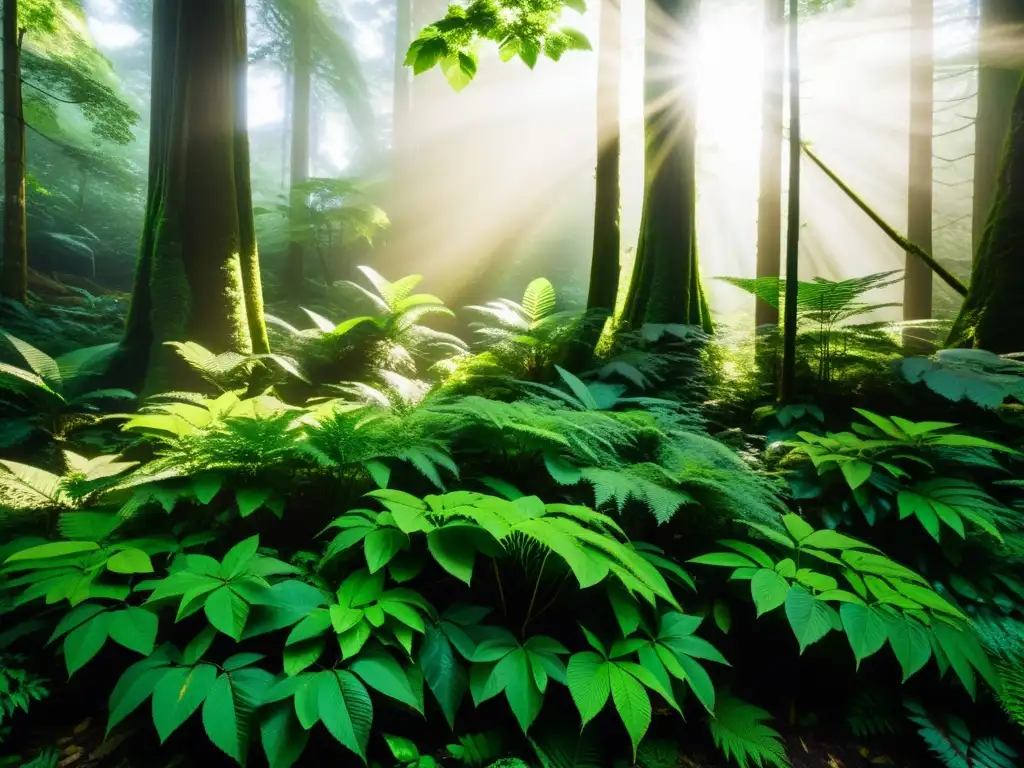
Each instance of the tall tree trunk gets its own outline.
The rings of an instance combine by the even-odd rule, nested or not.
[[[762,123],[760,162],[760,192],[758,204],[758,219],[756,277],[779,277],[781,262],[782,224],[782,178],[781,174],[783,138],[785,46],[785,0],[764,0]],[[778,307],[756,297],[755,302],[755,326],[777,326],[779,318]]]
[[[250,182],[250,157],[246,118],[246,79],[247,62],[245,0],[191,1],[154,3],[151,125],[148,200],[139,258],[119,369],[127,378],[136,377],[146,393],[158,391],[179,382],[186,371],[164,342],[190,339],[216,352],[263,353],[269,350],[263,311]]]
[[[1018,79],[1018,87],[1012,107],[1008,133],[994,197],[976,256],[969,290],[947,342],[948,346],[972,346],[998,353],[1024,352],[1024,224],[1024,79]]]
[[[972,230],[974,251],[977,255],[986,221],[992,205],[1013,102],[1021,75],[1021,63],[1012,61],[1008,50],[1014,39],[1019,40],[1024,31],[1024,0],[981,0],[980,11],[978,96],[975,129],[975,141]]]
[[[621,238],[620,229],[620,127],[621,41],[621,9],[619,0],[603,0],[601,5],[598,50],[596,128],[597,150],[593,244],[587,308],[605,310],[610,314],[614,312],[619,284]]]
[[[26,146],[21,81],[21,54],[24,31],[18,27],[18,4],[16,0],[3,0],[3,58],[4,166],[4,244],[2,273],[0,277],[0,290],[3,296],[24,304],[27,300],[27,232],[26,209]]]
[[[930,253],[932,249],[933,170],[934,50],[934,0],[911,0],[910,17],[910,129],[907,239]],[[906,253],[903,309],[903,320],[908,321],[930,319],[932,315],[932,298],[933,276],[931,268],[914,254]],[[906,333],[907,343],[912,343],[913,337]]]
[[[292,45],[293,57],[293,73],[291,121],[290,182],[290,238],[287,252],[283,284],[286,295],[294,299],[301,298],[305,278],[304,273],[305,239],[302,228],[308,223],[307,198],[302,188],[309,178],[312,69],[311,42],[312,4],[317,0],[306,0],[295,4]]]
[[[788,73],[789,79],[789,177],[783,344],[783,360],[780,383],[779,400],[784,404],[793,402],[796,396],[796,345],[798,314],[797,307],[799,268],[800,198],[800,166],[802,151],[800,92],[799,15],[800,0],[790,0],[788,21],[789,43]]]
[[[681,323],[699,325],[711,331],[711,318],[700,282],[697,255],[696,209],[696,73],[693,69],[700,0],[647,0],[645,47],[645,191],[640,230],[631,282],[623,311],[623,320],[635,329],[646,323]],[[676,77],[680,52],[686,61],[682,78]]]

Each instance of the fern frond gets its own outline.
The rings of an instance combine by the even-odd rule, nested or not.
[[[790,764],[780,733],[763,723],[771,717],[767,711],[729,695],[719,696],[715,709],[714,717],[709,720],[711,734],[717,748],[729,759],[734,761],[742,768],[788,768]]]

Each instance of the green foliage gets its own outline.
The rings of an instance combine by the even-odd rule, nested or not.
[[[948,768],[1011,768],[1018,764],[1018,753],[998,738],[973,738],[964,720],[952,715],[938,717],[930,713],[917,702],[909,701],[905,704],[909,712],[908,718],[919,727],[919,734],[938,759]]]
[[[476,76],[478,60],[477,50],[480,42],[485,40],[497,43],[500,57],[506,62],[517,56],[532,70],[541,54],[557,62],[566,51],[576,50],[589,51],[592,47],[584,34],[571,27],[557,25],[565,8],[584,13],[585,6],[582,0],[533,0],[525,4],[516,0],[475,0],[467,6],[450,5],[444,18],[426,27],[411,44],[406,55],[405,64],[419,74],[439,65],[453,89],[460,91]]]
[[[714,717],[709,720],[710,730],[716,746],[727,757],[743,768],[763,767],[786,768],[790,765],[780,734],[763,722],[771,718],[765,710],[729,695],[721,697],[716,708]]]
[[[46,679],[23,667],[28,658],[19,654],[0,654],[0,743],[2,743],[10,728],[9,722],[19,713],[28,713],[32,702],[42,700],[50,694]]]
[[[5,332],[4,336],[23,361],[24,367],[0,362],[0,390],[6,396],[27,400],[35,409],[24,430],[18,431],[9,426],[7,444],[28,438],[34,428],[43,429],[55,439],[63,439],[69,430],[93,420],[103,404],[134,399],[134,394],[122,389],[108,389],[88,390],[89,378],[98,372],[117,346],[112,344],[76,350],[55,359],[24,341]]]
[[[952,402],[968,401],[984,409],[991,410],[998,409],[1009,399],[1024,403],[1024,364],[1010,356],[1001,356],[981,349],[942,349],[930,357],[911,357],[903,360],[900,367],[901,374],[910,383],[922,383],[933,392]]]

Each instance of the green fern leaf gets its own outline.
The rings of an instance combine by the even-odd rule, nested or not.
[[[763,723],[771,717],[765,710],[729,695],[721,695],[716,705],[714,717],[709,720],[711,734],[716,746],[724,755],[742,768],[788,768],[790,764],[780,733]]]

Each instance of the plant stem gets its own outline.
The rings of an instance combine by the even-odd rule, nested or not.
[[[532,618],[532,613],[547,560],[550,555],[550,549],[545,555],[543,559],[537,576],[524,622],[521,629],[521,636],[525,638],[526,629]]]

